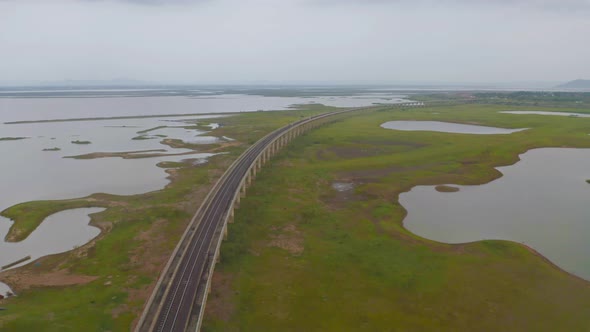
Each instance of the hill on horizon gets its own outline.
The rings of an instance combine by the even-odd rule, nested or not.
[[[578,79],[565,83],[557,86],[557,88],[581,89],[590,89],[590,80],[581,79]]]

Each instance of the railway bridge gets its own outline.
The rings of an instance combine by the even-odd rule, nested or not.
[[[199,331],[202,321],[206,302],[211,286],[211,279],[215,265],[219,258],[221,243],[227,235],[228,223],[233,222],[234,210],[239,204],[247,189],[262,166],[283,147],[296,137],[327,122],[335,121],[343,116],[370,108],[364,107],[331,112],[303,119],[273,131],[248,148],[226,171],[213,187],[192,219],[161,274],[156,286],[146,305],[136,328],[136,332],[144,332]]]

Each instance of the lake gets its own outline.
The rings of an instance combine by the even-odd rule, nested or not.
[[[399,201],[409,213],[404,220],[404,226],[413,233],[432,240],[449,243],[459,243],[490,239],[508,240],[523,243],[533,248],[565,270],[590,281],[590,204],[590,185],[586,181],[590,176],[590,149],[543,148],[535,149],[521,155],[521,160],[514,165],[497,168],[504,176],[487,184],[476,186],[453,186],[460,188],[458,192],[437,192],[434,186],[417,186],[410,191],[400,195]]]
[[[503,111],[499,113],[503,113],[508,114],[531,115],[546,115],[559,116],[580,117],[590,117],[590,114],[579,113],[563,112],[540,111]]]
[[[382,124],[381,127],[388,129],[406,131],[428,131],[465,134],[481,134],[485,135],[494,134],[509,134],[525,130],[527,128],[515,129],[509,129],[475,125],[435,121],[390,121]]]

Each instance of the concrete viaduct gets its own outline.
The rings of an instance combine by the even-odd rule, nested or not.
[[[370,107],[364,107],[326,113],[303,119],[278,129],[265,136],[250,147],[231,165],[213,187],[192,219],[164,269],[135,329],[136,332],[159,331],[199,331],[202,321],[207,297],[210,291],[212,274],[219,259],[221,243],[227,235],[228,223],[233,223],[234,211],[241,199],[263,165],[293,139],[314,128],[336,120],[351,113],[361,111]]]

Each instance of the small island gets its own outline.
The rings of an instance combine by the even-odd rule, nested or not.
[[[140,135],[140,136],[133,137],[132,140],[146,140],[153,139],[156,137],[152,137],[144,135]]]
[[[30,137],[2,137],[1,136],[0,141],[11,141],[27,139]]]
[[[77,144],[84,145],[91,144],[91,142],[89,141],[85,141],[77,140],[75,141],[71,141],[72,144]]]
[[[458,192],[460,189],[457,187],[445,185],[439,185],[435,187],[435,190],[439,192]]]
[[[586,181],[589,185],[590,183],[590,179],[587,179]]]
[[[60,151],[61,149],[57,147],[53,147],[55,148],[46,148],[41,151]]]

